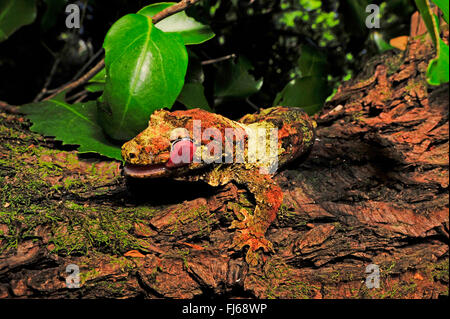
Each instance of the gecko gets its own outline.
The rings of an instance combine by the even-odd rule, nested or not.
[[[266,231],[275,219],[283,199],[283,192],[272,177],[287,164],[294,161],[310,151],[315,139],[315,124],[305,112],[298,108],[278,106],[262,109],[256,113],[246,115],[236,121],[223,116],[200,109],[179,110],[171,112],[163,109],[152,112],[147,128],[122,146],[122,156],[125,163],[123,171],[128,178],[168,178],[185,181],[203,181],[212,186],[222,186],[231,182],[244,187],[253,195],[256,204],[252,214],[242,207],[229,227],[235,230],[231,249],[240,250],[248,246],[245,259],[249,265],[258,265],[259,251],[273,252],[273,244],[265,238]]]

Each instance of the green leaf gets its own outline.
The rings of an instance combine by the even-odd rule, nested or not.
[[[106,71],[104,67],[101,71],[97,73],[94,77],[89,80],[87,85],[85,85],[85,89],[90,92],[100,92],[104,90],[104,88],[106,80]]]
[[[0,42],[5,40],[13,33],[18,29],[23,26],[31,23],[35,20],[36,16],[36,4],[34,0],[0,0]]]
[[[307,45],[302,45],[300,58],[298,60],[299,69],[300,69],[302,77],[307,76],[323,76],[325,73],[327,63],[326,56],[321,52],[317,49],[311,46]]]
[[[441,10],[443,13],[443,17],[446,23],[448,24],[449,22],[449,1],[447,0],[432,0]]]
[[[417,6],[424,21],[428,31],[436,48],[436,57],[430,61],[427,70],[427,82],[431,85],[438,85],[449,82],[449,47],[439,36],[439,28],[437,18],[432,14],[428,0],[415,0]],[[448,20],[448,1],[446,6],[441,3],[442,7],[441,9],[447,16],[447,22]]]
[[[443,40],[439,38],[439,49],[437,57],[431,60],[428,66],[427,71],[427,82],[431,85],[438,85],[449,82],[449,47]]]
[[[185,84],[180,94],[177,99],[181,103],[187,107],[188,109],[199,108],[209,111],[212,111],[208,103],[204,94],[204,88],[202,84],[194,82],[192,83],[185,83]]]
[[[262,79],[257,80],[248,72],[253,69],[250,63],[247,59],[241,57],[238,58],[236,63],[229,60],[221,63],[216,79],[215,86],[215,96],[221,98],[227,97],[238,98],[245,98],[259,91],[263,83]]]
[[[395,48],[384,40],[382,34],[378,32],[374,32],[370,34],[371,39],[373,40],[377,47],[379,52],[382,53],[389,50],[395,49]]]
[[[306,112],[311,115],[319,111],[322,107],[326,99],[331,92],[325,79],[321,77],[311,76],[304,77],[294,80],[287,84],[285,88],[276,96],[273,106],[279,106],[300,107]]]
[[[135,136],[147,126],[149,117],[154,110],[166,107],[171,108],[182,89],[187,68],[188,56],[181,37],[175,33],[166,33],[153,26],[151,19],[143,15],[135,14],[129,14],[118,20],[107,33],[104,43],[105,53],[106,83],[104,94],[104,101],[100,115],[101,125],[109,136],[117,140],[127,140]]]
[[[71,105],[57,99],[52,99],[47,101],[23,105],[20,109],[33,123],[31,130],[47,136],[53,136],[58,140],[63,141],[63,144],[79,145],[78,151],[81,153],[95,152],[113,159],[122,160],[120,146],[114,144],[107,140],[100,126],[96,121],[97,117],[97,109],[95,101],[91,101],[86,103],[80,103]]]
[[[197,56],[192,51],[188,50],[189,58],[187,73],[185,78],[185,82],[182,90],[180,94],[177,99],[177,101],[183,104],[189,109],[197,108],[201,108],[208,111],[212,111],[205,96],[203,83],[204,79],[204,75],[202,67],[201,62]]]
[[[216,35],[212,31],[209,26],[204,25],[192,18],[188,17],[184,11],[182,11],[164,19],[156,24],[157,28],[167,33],[178,33],[182,38],[185,45],[198,44],[202,43],[214,37]],[[150,18],[168,7],[172,6],[176,2],[166,2],[162,3],[158,3],[147,6],[137,12]]]
[[[435,20],[433,19],[431,10],[429,5],[429,1],[427,0],[415,0],[415,2],[418,8],[424,22],[430,35],[432,40],[435,47],[439,44],[437,40],[439,37],[438,27]]]

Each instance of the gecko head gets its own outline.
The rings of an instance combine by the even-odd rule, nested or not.
[[[192,139],[192,134],[186,127],[191,119],[188,117],[176,115],[165,110],[157,110],[151,115],[148,127],[131,140],[125,143],[122,147],[122,156],[125,160],[124,173],[128,176],[138,178],[147,178],[164,177],[179,174],[187,168],[192,162],[195,150],[195,146]]]

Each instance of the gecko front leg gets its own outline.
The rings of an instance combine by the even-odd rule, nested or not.
[[[237,183],[245,186],[253,195],[256,202],[256,206],[253,214],[249,214],[244,208],[239,213],[243,215],[243,219],[233,221],[231,227],[237,229],[237,233],[233,240],[233,248],[240,250],[245,246],[249,246],[246,256],[247,264],[255,266],[258,264],[258,255],[257,250],[261,248],[266,252],[273,251],[272,243],[265,238],[265,234],[267,230],[276,217],[277,212],[282,202],[283,194],[281,189],[272,178],[272,176],[267,174],[263,174],[253,171],[240,170],[234,171],[233,180]]]

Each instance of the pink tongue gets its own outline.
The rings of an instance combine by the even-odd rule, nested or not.
[[[143,178],[156,176],[163,175],[166,171],[164,165],[150,165],[146,166],[132,165],[125,165],[124,169],[124,173],[129,176],[139,178]]]
[[[193,155],[195,151],[195,147],[191,140],[181,140],[175,144],[170,154],[170,160],[166,163],[166,167],[173,168],[187,165],[191,163],[193,158]]]

